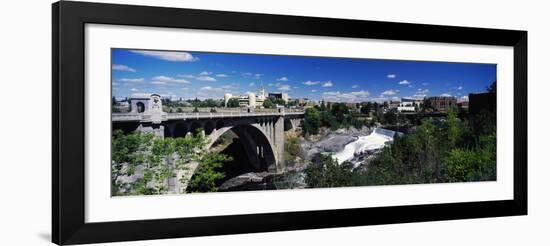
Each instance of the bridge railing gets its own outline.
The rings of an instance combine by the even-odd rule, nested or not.
[[[286,112],[281,112],[215,112],[217,113],[209,112],[181,113],[169,113],[162,116],[163,120],[184,119],[197,119],[220,118],[248,117],[276,116],[284,116],[288,115],[290,116],[303,115],[305,112]],[[112,121],[150,121],[152,117],[151,115],[134,113],[112,113]]]

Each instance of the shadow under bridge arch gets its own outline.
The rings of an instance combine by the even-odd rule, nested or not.
[[[254,125],[248,124],[241,124],[243,125],[225,126],[214,130],[212,133],[208,135],[208,143],[206,147],[208,149],[212,148],[213,143],[225,133],[228,131],[232,131],[239,138],[233,140],[233,143],[237,142],[240,143],[244,150],[244,153],[233,153],[233,155],[243,155],[245,156],[249,166],[255,171],[264,171],[277,172],[277,161],[275,153],[275,148],[274,146],[264,131]],[[239,163],[240,166],[245,163]]]

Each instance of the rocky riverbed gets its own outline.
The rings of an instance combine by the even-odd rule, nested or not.
[[[326,130],[322,131],[319,135],[310,137],[309,139],[302,137],[301,141],[300,148],[301,157],[305,160],[311,160],[312,157],[319,153],[336,153],[342,151],[346,145],[350,143],[359,139],[359,137],[368,135],[374,130],[371,128],[365,127],[358,129],[352,127],[348,129],[341,129],[334,131]]]
[[[232,178],[226,181],[219,187],[219,191],[254,190],[296,189],[307,187],[304,181],[305,174],[303,172],[309,162],[316,154],[334,153],[342,153],[348,144],[355,142],[370,135],[375,131],[375,128],[364,127],[360,129],[352,128],[333,131],[326,129],[322,129],[320,134],[306,138],[299,136],[299,155],[292,161],[288,163],[285,169],[282,173],[259,172],[252,172],[243,174]],[[354,154],[353,158],[348,159],[358,167],[365,168],[364,164],[369,162],[373,159],[380,153],[381,149],[366,149]]]

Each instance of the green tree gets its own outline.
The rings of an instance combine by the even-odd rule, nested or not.
[[[320,113],[321,121],[321,125],[327,127],[331,128],[333,130],[340,128],[340,125],[334,116],[328,111],[321,111]]]
[[[195,106],[193,110],[193,113],[198,113],[199,111],[197,106]]]
[[[225,174],[220,171],[224,163],[232,160],[232,158],[223,154],[214,153],[210,153],[205,155],[200,161],[199,165],[189,183],[188,190],[195,192],[217,192],[217,182],[224,178]]]
[[[321,101],[320,108],[321,111],[326,111],[327,108],[325,102],[323,101]]]
[[[285,139],[284,149],[285,148],[284,154],[286,162],[287,161],[293,161],[296,156],[298,155],[299,149],[299,142],[297,137],[293,136],[290,136]]]
[[[206,144],[206,139],[203,134],[189,135],[185,137],[177,138],[157,138],[153,134],[136,132],[125,134],[119,130],[114,130],[112,138],[112,193],[116,195],[135,195],[162,194],[167,192],[166,179],[175,176],[176,172],[181,171],[187,168],[189,163],[193,161],[199,161],[207,152],[203,149]],[[118,177],[122,176],[133,175],[137,167],[142,165],[143,176],[138,178],[134,183],[117,183]],[[185,182],[185,180],[180,180],[180,182]]]
[[[454,147],[460,136],[460,130],[456,115],[456,110],[455,108],[451,108],[451,110],[449,110],[446,122],[445,121],[446,127],[447,133],[446,133],[449,146]]]
[[[313,188],[336,187],[341,187],[354,186],[356,180],[355,173],[353,170],[353,164],[349,162],[345,162],[340,164],[330,155],[317,154],[311,161],[313,162],[308,165],[305,171],[305,181],[308,186]]]
[[[335,116],[338,123],[340,124],[344,124],[345,122],[346,116],[350,113],[349,108],[349,107],[342,103],[335,103],[331,108],[331,114]]]
[[[366,102],[368,103],[364,103],[361,105],[360,112],[363,114],[368,114],[373,108],[372,102]]]
[[[302,123],[302,131],[304,135],[307,134],[317,134],[319,133],[319,129],[321,125],[320,113],[318,109],[314,108],[309,108],[305,110],[304,119]]]
[[[397,122],[397,114],[392,111],[389,111],[383,115],[383,123],[391,125],[395,125]]]
[[[277,105],[286,106],[286,102],[281,98],[268,98],[275,106]]]
[[[232,98],[228,100],[227,107],[232,108],[234,108],[239,107],[239,103],[238,99],[234,98]]]
[[[381,110],[380,111],[380,107],[379,103],[375,102],[373,104],[373,108],[376,114],[378,114]]]
[[[275,108],[275,104],[274,103],[270,98],[266,98],[263,103],[263,107],[266,108]]]

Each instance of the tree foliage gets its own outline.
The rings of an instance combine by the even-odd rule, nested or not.
[[[197,169],[191,179],[189,183],[188,189],[192,192],[217,192],[217,182],[225,177],[225,174],[222,172],[220,170],[225,162],[232,161],[232,157],[227,156],[223,154],[213,153],[212,154],[206,155],[200,160],[199,165]]]
[[[276,105],[275,104],[270,98],[266,98],[263,102],[263,107],[266,108],[275,108]]]
[[[204,134],[188,135],[184,137],[174,138],[159,138],[150,133],[133,132],[125,135],[121,130],[114,130],[112,136],[112,192],[116,195],[137,195],[162,194],[168,192],[167,179],[171,177],[175,177],[177,173],[187,169],[190,162],[201,162],[211,160],[222,161],[230,159],[225,156],[217,156],[213,157],[210,155],[216,155],[203,150],[207,142]],[[132,182],[123,182],[118,179],[125,177],[135,177],[136,180]],[[138,168],[141,170],[141,175],[134,176]],[[178,180],[183,183],[188,180]]]
[[[319,129],[321,125],[321,119],[319,110],[316,108],[309,108],[305,110],[304,119],[302,123],[302,130],[303,134],[317,134],[319,133]]]
[[[496,122],[495,115],[489,112],[483,112],[470,116],[469,120],[460,120],[457,116],[455,110],[451,110],[446,118],[428,118],[424,120],[404,137],[394,136],[393,142],[382,149],[379,155],[368,163],[366,168],[350,168],[349,164],[343,164],[339,165],[329,156],[314,158],[306,170],[306,181],[309,187],[325,187],[379,185],[454,182],[487,181],[496,179]]]
[[[389,147],[384,148],[380,156],[369,164],[366,181],[366,185],[418,183],[451,182],[459,182],[489,180],[496,180],[496,130],[495,125],[476,126],[485,134],[478,135],[472,134],[474,130],[468,121],[459,121],[454,110],[451,110],[443,124],[434,119],[424,120],[420,126],[402,139],[397,136]],[[485,114],[473,116],[473,121],[479,121],[478,118],[488,118]]]
[[[239,103],[238,99],[234,98],[230,98],[232,99],[229,99],[227,103],[227,107],[232,108],[234,108],[239,107]]]
[[[355,180],[353,168],[353,164],[349,162],[345,162],[340,164],[330,155],[318,154],[313,159],[311,164],[305,169],[305,181],[309,187],[321,188],[332,187],[339,187],[352,186],[355,184]]]

